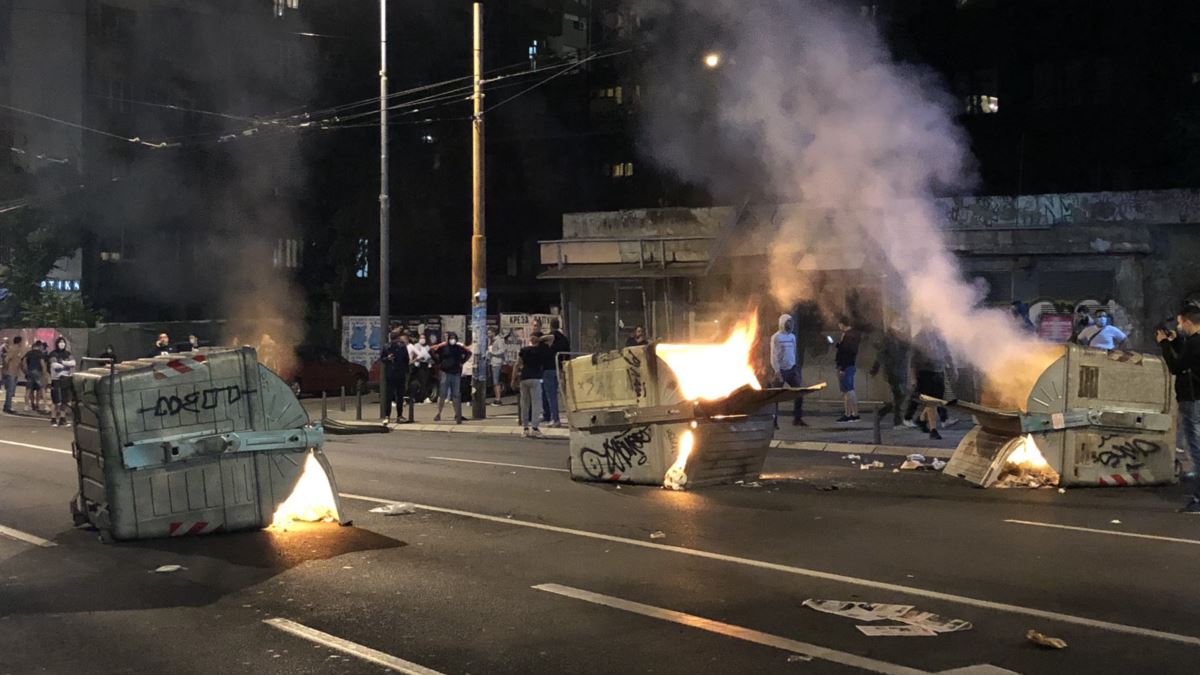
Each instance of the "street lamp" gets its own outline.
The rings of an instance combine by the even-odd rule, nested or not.
[[[720,53],[715,51],[706,53],[703,58],[703,64],[710,69],[716,69],[721,65],[722,57]]]

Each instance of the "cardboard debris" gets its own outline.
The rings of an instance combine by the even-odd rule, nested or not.
[[[1067,643],[1063,640],[1059,638],[1051,637],[1047,636],[1037,630],[1031,629],[1026,632],[1026,639],[1044,648],[1063,649],[1067,647]]]
[[[866,636],[901,637],[932,636],[936,636],[937,632],[915,625],[888,625],[876,626],[860,625],[855,627]]]
[[[884,604],[861,602],[813,599],[807,599],[801,604],[814,610],[857,620],[870,622],[884,620],[894,620],[908,612],[912,611],[914,607],[910,605]]]
[[[391,503],[370,509],[370,513],[378,513],[387,516],[405,515],[415,513],[416,510],[414,505],[410,503]]]
[[[906,460],[900,465],[899,470],[915,470],[923,467],[923,464],[917,461],[910,459]]]

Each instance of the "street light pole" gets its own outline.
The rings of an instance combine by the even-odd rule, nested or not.
[[[380,123],[380,172],[379,273],[380,359],[379,382],[381,419],[390,417],[390,398],[388,394],[385,367],[382,361],[382,352],[388,340],[389,329],[390,279],[390,217],[388,139],[388,124],[387,32],[387,21],[386,0],[379,0],[380,28],[380,97],[379,101]],[[403,410],[397,410],[397,416],[402,415]]]
[[[472,160],[473,224],[472,251],[472,325],[474,349],[472,412],[473,419],[484,419],[486,415],[486,358],[487,350],[486,317],[487,307],[484,160],[484,130],[482,81],[483,63],[482,4],[476,1],[473,5],[473,75]]]

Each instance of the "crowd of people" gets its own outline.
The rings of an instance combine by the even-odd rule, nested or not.
[[[53,340],[53,349],[45,342],[38,340],[27,346],[23,337],[19,335],[12,338],[11,343],[6,337],[0,345],[0,374],[5,394],[3,413],[16,415],[16,390],[19,382],[25,382],[24,412],[50,416],[52,426],[72,426],[68,412],[71,390],[69,379],[76,367],[76,359],[70,351],[65,337],[59,336]],[[45,401],[47,389],[50,396],[49,404]]]
[[[474,350],[471,344],[462,344],[457,333],[448,331],[444,340],[431,346],[427,335],[410,333],[401,328],[393,328],[382,356],[389,414],[385,420],[390,419],[393,407],[397,418],[403,415],[404,399],[437,404],[434,421],[441,421],[447,400],[452,404],[455,423],[463,424],[462,401],[470,398],[474,380]],[[528,329],[527,344],[520,349],[515,363],[510,364],[506,344],[494,328],[489,328],[487,352],[480,355],[486,371],[483,380],[492,395],[492,405],[502,405],[506,381],[517,395],[524,435],[540,435],[540,424],[562,427],[559,406],[558,369],[562,354],[570,352],[570,340],[562,330],[559,318],[551,318],[548,332],[543,332],[541,322],[535,319]],[[437,383],[432,383],[435,367],[437,372]],[[540,402],[540,423],[537,409]]]

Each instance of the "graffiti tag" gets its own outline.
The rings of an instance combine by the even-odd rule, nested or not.
[[[154,406],[139,409],[138,414],[153,413],[155,417],[175,416],[183,412],[198,413],[202,411],[215,409],[219,404],[232,405],[240,401],[245,395],[256,393],[256,390],[244,389],[237,384],[224,387],[217,387],[190,392],[182,396],[176,395],[160,396]]]
[[[1146,458],[1161,451],[1160,443],[1145,439],[1137,438],[1114,444],[1108,449],[1098,454],[1097,459],[1100,463],[1111,468],[1116,468],[1123,463],[1126,469],[1130,471],[1136,471],[1144,466]],[[1102,437],[1100,447],[1104,447],[1105,443],[1113,437]]]
[[[627,365],[627,375],[630,388],[635,394],[635,398],[642,398],[644,391],[644,386],[642,381],[640,368],[642,363],[641,359],[631,351],[622,351],[623,357]]]
[[[648,458],[643,449],[653,439],[648,425],[626,431],[605,440],[601,451],[585,448],[580,452],[580,459],[585,472],[589,477],[599,479],[612,474],[626,471],[634,466],[646,465]]]

